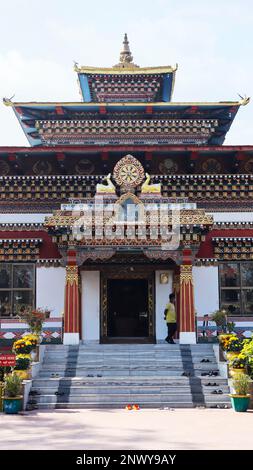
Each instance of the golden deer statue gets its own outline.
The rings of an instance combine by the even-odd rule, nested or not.
[[[107,183],[106,185],[104,184],[98,183],[96,186],[96,193],[106,193],[115,194],[115,187],[111,180],[111,173],[109,173],[106,177],[105,179]]]
[[[149,174],[147,172],[146,175],[146,179],[141,188],[141,193],[144,194],[161,194],[161,185],[160,183],[156,184],[150,184],[150,180],[151,178]]]

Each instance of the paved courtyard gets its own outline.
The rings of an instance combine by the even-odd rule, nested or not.
[[[253,415],[253,410],[246,413],[236,413],[231,410],[191,409],[160,410],[144,410],[136,411],[114,410],[75,410],[35,411],[19,415],[0,415],[1,429],[0,449],[96,449],[122,449],[127,450],[150,449],[183,449],[187,450],[204,449],[253,449],[252,429]]]

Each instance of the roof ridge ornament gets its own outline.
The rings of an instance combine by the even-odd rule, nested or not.
[[[113,68],[138,68],[139,66],[133,63],[133,56],[130,49],[127,33],[124,34],[123,48],[120,53],[120,56],[119,63],[114,66]]]
[[[238,96],[242,99],[239,101],[240,105],[246,106],[244,105],[247,105],[250,101],[250,97],[247,97],[247,95],[244,95],[244,97],[242,96],[238,93]]]
[[[14,106],[14,104],[12,100],[14,98],[15,94],[13,94],[10,98],[4,97],[3,98],[3,102],[5,106]]]

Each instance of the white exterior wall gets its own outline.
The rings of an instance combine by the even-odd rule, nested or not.
[[[0,214],[0,223],[16,223],[14,224],[23,223],[43,223],[45,219],[45,217],[52,215],[51,213],[47,214],[31,213],[21,213],[23,214],[18,213],[12,214],[14,213],[10,214]]]
[[[82,299],[81,303],[82,315],[82,341],[94,341],[99,342],[100,338],[100,271],[81,271],[82,287]]]
[[[201,316],[205,314],[209,314],[213,312],[219,308],[219,295],[218,272],[218,266],[211,266],[209,267],[203,266],[199,267],[193,267],[194,292],[195,296],[195,311],[197,312],[197,316]]]
[[[238,211],[240,212],[208,212],[208,214],[212,215],[214,219],[214,222],[253,222],[253,212],[242,212]]]
[[[36,270],[36,303],[37,307],[45,308],[47,307],[51,312],[50,317],[61,317],[64,309],[65,278],[65,268],[61,267],[38,267]]]
[[[156,271],[155,276],[155,318],[155,323],[156,341],[164,340],[167,335],[167,326],[164,320],[164,311],[165,307],[169,300],[169,294],[172,293],[173,271],[167,271],[164,270],[160,271]],[[168,284],[160,284],[160,274],[165,272],[169,274],[169,280]]]

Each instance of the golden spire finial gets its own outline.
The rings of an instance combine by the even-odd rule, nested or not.
[[[130,63],[133,61],[133,57],[130,50],[128,38],[126,33],[125,32],[123,44],[123,49],[120,54],[120,63]]]
[[[137,65],[133,63],[133,57],[130,49],[129,44],[127,33],[125,33],[124,36],[123,44],[123,48],[120,53],[120,56],[119,63],[114,66],[113,68],[117,68],[121,69],[128,68],[138,68],[138,66]]]

